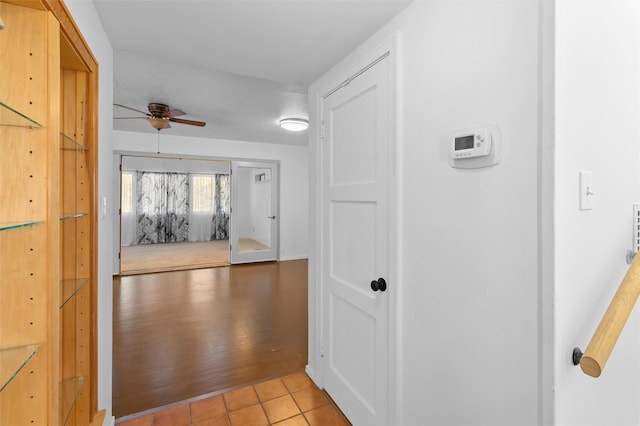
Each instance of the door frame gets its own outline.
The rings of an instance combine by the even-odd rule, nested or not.
[[[123,165],[124,157],[146,158],[153,160],[195,160],[200,161],[223,162],[229,163],[229,172],[231,169],[231,163],[236,160],[220,157],[181,155],[171,154],[145,153],[122,151],[114,151],[113,156],[113,172],[114,198],[113,206],[116,219],[114,223],[114,234],[112,248],[113,257],[112,264],[112,275],[122,275],[122,174],[128,172],[123,170]],[[230,252],[228,249],[228,263],[230,266]]]
[[[398,243],[398,236],[402,228],[398,206],[402,198],[401,176],[399,175],[401,131],[399,120],[399,108],[398,95],[400,86],[399,71],[400,37],[399,33],[395,33],[373,48],[351,55],[311,86],[309,90],[311,126],[309,151],[310,203],[309,229],[310,234],[308,273],[309,299],[308,312],[309,322],[308,362],[305,371],[320,388],[324,388],[324,362],[323,307],[324,279],[322,265],[324,261],[322,251],[323,242],[322,205],[323,194],[322,189],[323,176],[321,124],[322,101],[324,97],[338,88],[351,77],[357,75],[364,69],[388,52],[389,56],[389,98],[390,152],[394,153],[389,159],[389,237],[388,281],[395,291],[389,292],[388,357],[389,362],[388,377],[389,406],[388,407],[389,419],[394,425],[402,422],[397,409],[401,401],[401,360],[402,351],[400,322],[398,315],[402,292],[400,271],[398,267],[401,255]]]

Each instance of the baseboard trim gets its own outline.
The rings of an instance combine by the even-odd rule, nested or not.
[[[323,386],[321,386],[321,382],[316,376],[315,370],[307,364],[305,367],[305,372],[311,379],[319,388],[323,389]]]
[[[286,256],[280,257],[280,259],[278,260],[282,261],[297,260],[308,259],[308,255],[294,255],[292,256]]]

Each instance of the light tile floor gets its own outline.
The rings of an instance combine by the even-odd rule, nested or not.
[[[349,426],[349,422],[326,393],[318,388],[305,373],[296,373],[245,387],[218,395],[196,399],[149,414],[133,417],[129,416],[124,419],[116,421],[116,426],[179,426],[183,425],[212,426],[266,426],[270,425],[287,426]]]

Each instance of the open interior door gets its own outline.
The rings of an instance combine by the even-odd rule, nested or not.
[[[278,163],[236,162],[232,162],[231,168],[230,260],[232,264],[265,261],[277,260],[279,251],[279,195]]]

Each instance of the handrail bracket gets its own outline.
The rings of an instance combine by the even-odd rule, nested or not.
[[[576,347],[573,349],[572,356],[572,362],[574,366],[575,366],[579,365],[582,358],[583,354],[582,350],[578,347]]]

